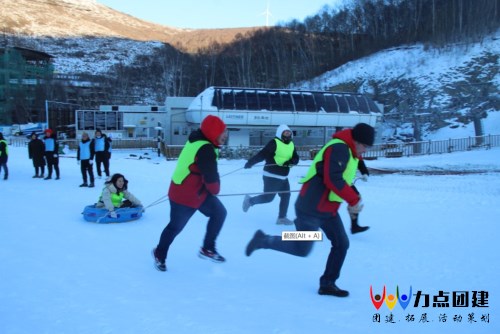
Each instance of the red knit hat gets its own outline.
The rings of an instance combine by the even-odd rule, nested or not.
[[[201,122],[201,131],[206,138],[215,145],[219,145],[217,142],[217,138],[225,131],[226,127],[225,123],[218,117],[213,115],[209,115]]]
[[[47,128],[44,132],[47,136],[51,136],[53,133],[53,131],[49,128]]]

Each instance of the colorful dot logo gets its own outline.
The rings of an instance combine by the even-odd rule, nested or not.
[[[381,294],[373,294],[373,288],[374,287],[370,286],[370,296],[372,303],[378,311],[384,302],[388,308],[391,312],[397,303],[405,310],[409,304],[411,299],[412,293],[412,287],[410,285],[409,294],[400,294],[399,290],[399,286],[396,286],[396,292],[395,296],[393,293],[387,294],[386,290],[386,286],[384,284],[383,289]]]

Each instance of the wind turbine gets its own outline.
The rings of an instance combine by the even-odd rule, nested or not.
[[[266,27],[270,26],[269,25],[269,17],[272,16],[273,16],[269,9],[269,2],[268,0],[267,5],[266,11],[265,11],[259,15],[265,15],[266,17]]]

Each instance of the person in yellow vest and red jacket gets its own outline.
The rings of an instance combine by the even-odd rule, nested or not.
[[[342,201],[347,201],[349,213],[358,213],[363,209],[363,204],[359,195],[352,187],[358,166],[359,157],[365,152],[368,146],[372,146],[374,142],[375,132],[374,128],[364,123],[359,123],[354,128],[337,132],[329,142],[317,153],[307,174],[301,181],[303,183],[295,205],[296,213],[295,226],[297,231],[316,231],[321,229],[331,243],[330,253],[327,259],[325,270],[320,278],[318,294],[323,295],[330,295],[340,297],[346,297],[350,294],[336,285],[349,245],[349,240],[338,211]],[[246,255],[250,256],[256,249],[270,249],[298,256],[305,257],[311,252],[314,241],[296,241],[282,240],[282,236],[268,236],[258,229],[248,244],[246,250]]]
[[[243,211],[247,212],[250,207],[257,204],[270,203],[275,197],[277,193],[280,198],[279,212],[276,224],[290,225],[294,223],[287,218],[287,214],[290,200],[290,186],[288,176],[291,167],[299,162],[299,157],[292,140],[293,136],[292,132],[287,125],[282,124],[277,129],[275,138],[267,143],[265,147],[254,156],[248,160],[244,167],[246,169],[250,168],[254,165],[265,160],[263,177],[264,189],[264,194],[253,197],[246,195],[243,202]]]
[[[2,132],[0,132],[0,172],[3,167],[4,173],[4,180],[8,180],[8,173],[9,175],[7,163],[8,161],[8,144],[6,140],[5,140]]]
[[[202,121],[200,129],[192,132],[180,154],[176,168],[173,174],[168,193],[170,204],[170,221],[161,234],[157,247],[153,249],[152,254],[154,258],[156,268],[161,271],[167,271],[165,263],[170,246],[176,237],[183,229],[196,211],[200,211],[204,215],[209,218],[203,243],[198,256],[220,263],[226,260],[216,251],[216,239],[222,229],[227,213],[223,204],[216,196],[220,190],[220,180],[217,163],[219,147],[224,144],[227,138],[226,126],[222,120],[216,116],[209,115]]]
[[[105,182],[103,190],[98,202],[95,205],[96,208],[106,208],[109,212],[109,216],[113,218],[117,218],[117,214],[115,210],[119,208],[130,207],[135,207],[142,206],[141,201],[135,197],[132,193],[128,191],[128,181],[121,173],[116,173],[112,175],[109,181]]]

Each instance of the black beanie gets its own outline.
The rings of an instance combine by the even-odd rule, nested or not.
[[[352,130],[352,136],[354,140],[360,143],[368,146],[372,146],[374,142],[375,132],[374,128],[371,126],[365,123],[358,123]]]

